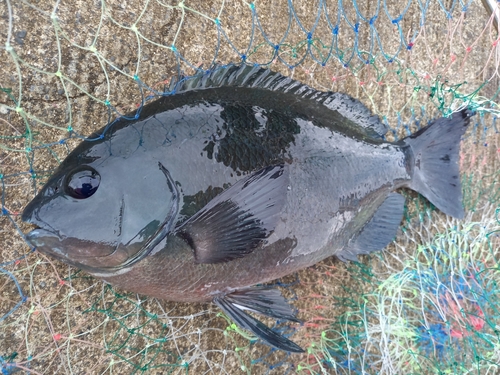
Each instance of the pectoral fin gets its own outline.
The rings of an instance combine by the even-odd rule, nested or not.
[[[225,262],[242,257],[251,252],[274,230],[285,202],[288,183],[288,167],[284,165],[278,165],[265,168],[239,181],[216,197],[178,229],[178,235],[187,241],[194,251],[194,256],[197,263],[216,263]]]
[[[288,303],[277,289],[266,287],[253,287],[229,294],[222,297],[216,297],[213,302],[222,309],[224,313],[230,317],[236,324],[242,328],[250,331],[265,342],[271,346],[281,350],[300,353],[305,351],[290,340],[276,333],[264,324],[248,314],[243,310],[248,310],[279,319],[284,319],[299,322]]]
[[[362,229],[358,236],[352,239],[342,251],[336,256],[343,261],[358,261],[357,256],[361,254],[368,254],[372,252],[381,250],[388,245],[391,241],[395,237],[403,216],[405,199],[403,196],[397,193],[391,193],[380,206],[373,216]]]

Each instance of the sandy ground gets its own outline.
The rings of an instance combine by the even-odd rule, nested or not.
[[[486,12],[480,2],[473,2],[463,14],[456,3],[442,2],[453,17],[449,19],[436,0],[423,10],[416,0],[404,5],[395,1],[378,7],[373,1],[358,5],[358,13],[351,4],[344,4],[340,14],[336,4],[302,1],[293,2],[293,13],[285,2],[269,1],[252,6],[244,2],[133,2],[68,1],[57,5],[50,1],[0,3],[1,56],[0,63],[0,162],[2,201],[5,215],[0,217],[0,260],[6,271],[0,274],[0,317],[12,310],[21,299],[11,274],[28,299],[0,324],[0,355],[3,362],[16,362],[35,373],[210,373],[292,373],[307,368],[307,363],[316,363],[315,372],[325,356],[307,355],[290,357],[259,344],[249,346],[248,339],[226,328],[228,324],[212,305],[178,304],[112,291],[100,281],[36,252],[30,253],[19,232],[30,230],[17,216],[62,158],[80,141],[79,137],[92,133],[117,115],[136,110],[144,96],[163,91],[171,76],[194,73],[194,67],[208,68],[213,62],[239,62],[243,54],[249,62],[261,63],[321,90],[341,91],[358,98],[389,123],[399,137],[410,131],[404,125],[414,116],[428,119],[440,109],[447,109],[453,100],[460,103],[477,90],[479,98],[497,100],[496,31],[488,29]],[[293,299],[305,324],[292,337],[313,355],[326,325],[350,308],[346,300],[372,286],[370,277],[360,282],[361,271],[332,259],[286,278],[284,292]],[[463,172],[494,189],[484,190],[491,197],[498,192],[499,138],[488,115],[477,127],[471,128],[462,149]],[[417,225],[409,219],[406,231],[385,251],[396,254],[393,260],[363,259],[379,276],[394,271],[400,259],[415,257],[416,243],[446,228],[450,221],[436,211]],[[492,214],[481,211],[489,196],[482,196],[468,220],[489,220]],[[408,213],[426,212],[410,203]],[[421,204],[426,202],[410,192],[408,196]],[[343,300],[342,308],[333,302]]]

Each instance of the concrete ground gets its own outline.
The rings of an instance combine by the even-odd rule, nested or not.
[[[248,341],[234,331],[226,332],[227,323],[212,305],[170,303],[132,295],[126,299],[110,290],[102,282],[38,253],[30,253],[19,232],[30,230],[17,216],[67,153],[85,136],[105,125],[111,118],[136,110],[144,96],[163,91],[173,75],[194,73],[196,67],[208,68],[214,63],[240,62],[243,55],[249,63],[270,64],[271,68],[323,91],[340,91],[360,99],[375,113],[386,119],[399,137],[405,135],[412,116],[431,116],[469,99],[472,94],[483,113],[496,110],[498,83],[497,33],[488,22],[488,15],[480,1],[475,1],[462,13],[458,2],[432,1],[425,7],[415,0],[404,4],[396,1],[357,3],[358,10],[348,1],[340,8],[332,2],[305,1],[285,2],[204,1],[167,2],[161,1],[61,1],[34,0],[30,2],[10,1],[0,2],[0,73],[0,166],[3,215],[0,224],[0,316],[15,311],[0,322],[0,363],[15,362],[34,373],[186,373],[265,373],[292,373],[313,363],[310,372],[318,371],[322,358],[306,355],[289,357],[258,344],[248,347]],[[320,343],[322,329],[317,320],[329,321],[342,313],[332,302],[332,297],[345,298],[354,291],[355,277],[349,267],[332,259],[297,275],[301,283],[285,288],[285,292],[298,297],[299,316],[308,323],[294,334],[293,339],[304,347]],[[489,116],[484,117],[484,127],[472,128],[462,149],[463,170],[497,191],[500,142]],[[409,224],[409,231],[387,250],[411,258],[421,233]],[[435,213],[425,225],[434,233],[447,226],[446,216]],[[489,215],[479,210],[468,220],[490,220]],[[28,299],[17,308],[20,298],[14,278]],[[385,269],[374,259],[370,265],[375,271]],[[290,276],[284,281],[293,282],[297,276]],[[411,213],[419,210],[410,204]]]

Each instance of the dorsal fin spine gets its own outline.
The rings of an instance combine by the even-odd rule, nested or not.
[[[181,79],[173,88],[173,92],[180,93],[192,90],[197,90],[227,86],[262,88],[272,91],[288,93],[319,102],[331,110],[335,111],[361,128],[370,136],[382,138],[388,130],[388,126],[379,120],[378,116],[373,116],[368,108],[359,101],[343,93],[323,92],[314,89],[307,85],[257,65],[242,64],[240,65],[230,64],[228,65],[215,65],[208,71],[201,72],[191,77]]]

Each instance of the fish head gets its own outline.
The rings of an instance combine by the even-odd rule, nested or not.
[[[22,216],[23,221],[36,225],[36,229],[27,234],[26,238],[28,242],[42,252],[82,269],[100,271],[106,268],[116,269],[128,265],[150,246],[152,241],[158,244],[158,236],[166,236],[177,215],[179,195],[175,184],[166,168],[147,152],[139,147],[118,147],[119,142],[115,142],[113,150],[103,141],[92,145],[85,141],[63,161],[53,175],[24,210]]]

